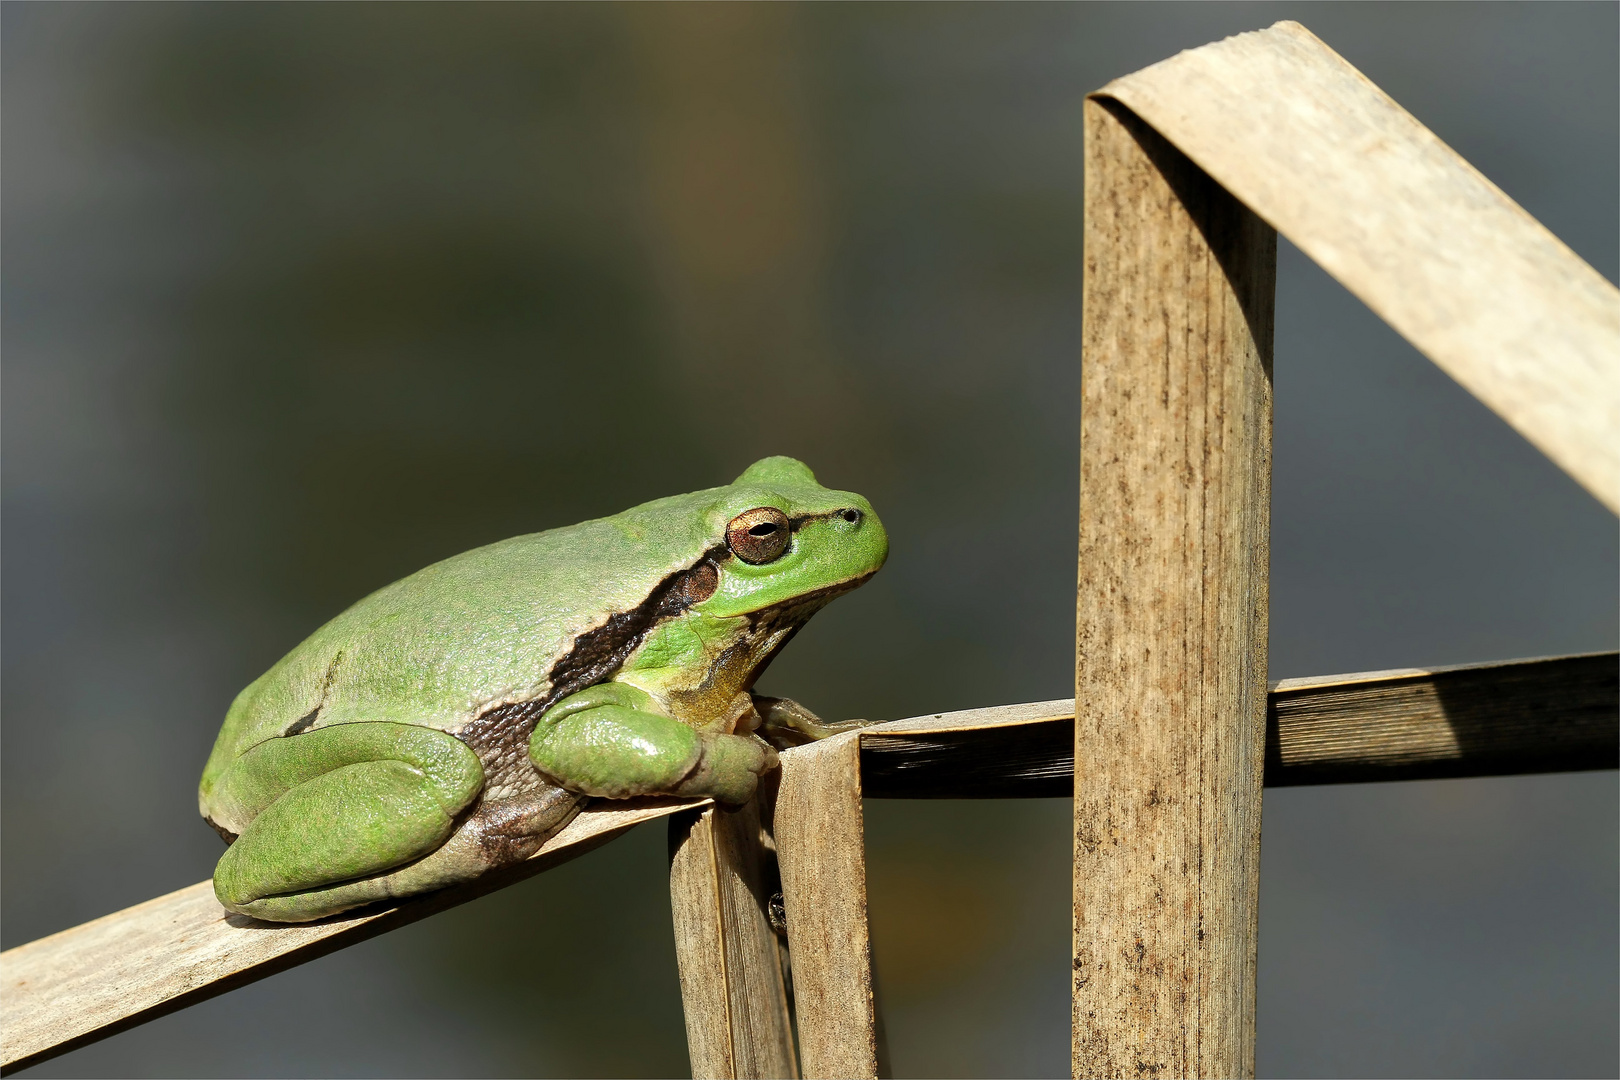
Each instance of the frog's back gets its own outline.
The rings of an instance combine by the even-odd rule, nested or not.
[[[267,739],[340,723],[388,721],[413,724],[453,732],[494,706],[543,698],[549,690],[552,665],[568,652],[577,637],[603,625],[614,614],[634,609],[647,598],[648,585],[686,567],[701,544],[702,514],[670,505],[702,497],[697,493],[647,504],[616,516],[510,539],[443,560],[369,595],[320,628],[239,694],[229,711],[204,775],[204,784],[243,752]]]

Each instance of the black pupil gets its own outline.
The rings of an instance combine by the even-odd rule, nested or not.
[[[768,536],[777,531],[778,527],[775,523],[767,522],[756,525],[749,530],[750,535],[758,537]]]
[[[856,522],[859,518],[859,512],[853,509],[848,509],[842,512],[842,516],[845,521],[852,524]]]

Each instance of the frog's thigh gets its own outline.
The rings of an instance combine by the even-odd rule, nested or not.
[[[617,704],[605,704],[567,713],[553,723],[543,719],[530,740],[530,757],[540,770],[574,790],[598,797],[621,798],[673,791],[697,765],[701,756],[700,736],[693,728],[671,718]]]
[[[219,779],[207,796],[207,811],[212,822],[241,835],[252,821],[284,794],[317,777],[348,766],[387,760],[400,761],[419,771],[445,802],[462,809],[483,787],[483,768],[475,752],[459,739],[438,730],[415,725],[383,722],[361,722],[322,727],[299,735],[269,739],[247,750]]]
[[[309,733],[331,735],[310,745],[298,745],[307,735],[272,741],[255,748],[222,780],[223,794],[251,802],[296,779],[254,816],[218,864],[214,877],[216,895],[226,907],[241,911],[260,898],[299,893],[393,868],[436,849],[452,834],[456,816],[482,788],[482,769],[471,749],[442,732],[403,725],[357,723]],[[329,770],[300,779],[323,765]],[[370,751],[371,759],[348,762]],[[371,733],[344,728],[371,728]]]
[[[267,897],[237,907],[242,913],[273,921],[300,922],[321,918],[365,904],[402,898],[472,880],[493,867],[528,857],[572,818],[582,800],[580,796],[549,784],[529,795],[496,803],[485,802],[463,822],[445,843],[424,856],[390,871],[328,887],[288,895]]]

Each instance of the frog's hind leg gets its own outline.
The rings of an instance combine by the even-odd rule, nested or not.
[[[333,885],[400,867],[440,848],[456,829],[457,817],[483,789],[483,769],[475,753],[451,735],[411,725],[364,723],[339,725],[262,743],[241,757],[211,794],[211,819],[240,834],[218,863],[214,876],[216,897],[230,910],[278,921],[309,921],[364,901],[335,905],[319,895]]]
[[[480,804],[443,844],[417,860],[392,871],[294,895],[265,897],[235,909],[262,919],[287,922],[307,921],[373,902],[402,898],[471,880],[490,869],[528,858],[575,816],[585,797],[550,784],[527,796]]]

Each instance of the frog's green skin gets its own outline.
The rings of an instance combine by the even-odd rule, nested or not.
[[[865,581],[887,557],[887,534],[864,497],[821,487],[804,464],[781,457],[760,460],[729,486],[658,500],[607,518],[504,541],[434,564],[363,599],[314,633],[236,697],[199,783],[202,814],[231,842],[214,875],[216,895],[229,910],[276,921],[307,921],[380,899],[436,889],[530,855],[575,813],[583,798],[676,794],[744,803],[777,755],[755,732],[763,720],[789,727],[783,745],[827,732],[798,706],[750,696],[752,683],[777,650],[822,604]],[[791,525],[772,534],[787,549],[763,562],[745,532],[730,534],[749,562],[728,548],[728,523],[758,507]]]

